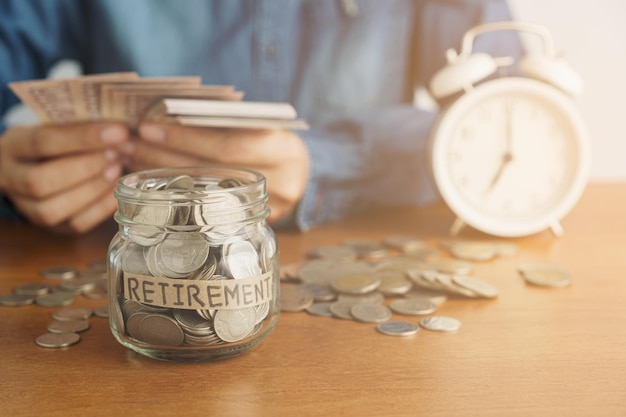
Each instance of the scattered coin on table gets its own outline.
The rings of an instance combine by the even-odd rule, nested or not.
[[[402,321],[389,321],[378,324],[376,328],[379,332],[386,335],[395,336],[410,336],[414,335],[418,332],[419,328],[416,324],[410,322]]]
[[[80,341],[80,336],[76,333],[44,333],[36,339],[36,344],[42,347],[47,348],[58,348],[67,347],[75,344]]]

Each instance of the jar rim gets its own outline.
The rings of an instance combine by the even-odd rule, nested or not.
[[[265,176],[254,169],[224,165],[205,165],[201,166],[169,167],[151,169],[130,173],[123,176],[118,180],[115,194],[116,198],[131,199],[142,199],[149,195],[151,201],[160,200],[159,196],[166,200],[184,200],[192,198],[196,200],[200,198],[197,194],[189,190],[165,190],[143,189],[137,186],[144,181],[155,181],[164,180],[183,175],[187,175],[193,178],[230,179],[241,180],[241,185],[235,185],[228,188],[202,190],[203,194],[208,197],[212,197],[229,192],[245,193],[249,190],[253,194],[260,193],[261,197],[266,195],[265,184]]]

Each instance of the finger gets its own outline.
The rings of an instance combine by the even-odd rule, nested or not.
[[[41,200],[37,200],[20,196],[10,196],[13,202],[18,211],[32,222],[41,226],[48,227],[56,226],[75,216],[99,199],[104,193],[110,192],[116,181],[112,178],[119,178],[122,172],[122,168],[119,164],[115,166],[118,171],[113,174],[111,179],[99,177],[86,181],[69,190],[54,195],[48,198]]]
[[[92,229],[111,217],[115,212],[117,208],[117,201],[113,193],[114,186],[106,191],[100,198],[79,212],[62,224],[60,230],[65,233],[76,234],[82,234]]]
[[[92,151],[108,147],[119,146],[130,137],[128,129],[125,125],[118,123],[91,122],[87,123],[60,125],[45,125],[38,127],[18,127],[8,130],[2,141],[8,141],[10,145],[5,144],[3,151],[8,152],[16,159],[31,161],[88,151]]]
[[[292,132],[278,129],[257,130],[253,129],[216,129],[184,126],[173,124],[144,124],[139,127],[139,134],[141,139],[181,153],[196,155],[200,158],[214,160],[218,163],[248,165],[254,163],[267,166],[272,165],[288,157],[291,152],[291,139]]]
[[[287,216],[294,210],[302,196],[306,185],[307,176],[298,174],[293,174],[294,171],[288,171],[291,173],[287,174],[281,170],[273,169],[257,169],[266,177],[266,184],[269,197],[268,204],[270,210],[270,214],[268,221],[272,223]]]
[[[145,143],[137,142],[129,165],[130,171],[136,171],[150,169],[160,167],[187,166],[194,166],[205,165],[211,161],[201,159],[195,156],[184,153],[180,153],[163,147]]]
[[[30,163],[18,163],[14,165],[9,178],[11,192],[36,199],[42,199],[72,188],[90,179],[101,177],[110,179],[115,176],[115,168],[110,168],[117,166],[117,155],[112,149],[93,153],[76,155],[53,159],[38,164]]]

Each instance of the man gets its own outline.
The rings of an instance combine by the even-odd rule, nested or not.
[[[272,225],[293,224],[303,230],[375,205],[424,203],[435,198],[427,173],[424,146],[435,114],[413,106],[414,88],[426,85],[433,73],[445,64],[445,49],[458,47],[464,31],[480,23],[511,19],[504,0],[233,0],[225,1],[189,0],[182,2],[167,0],[0,0],[0,113],[4,113],[17,100],[8,89],[7,82],[41,78],[60,59],[78,60],[86,74],[136,70],[141,76],[199,75],[205,84],[232,85],[245,93],[245,100],[289,102],[312,127],[308,131],[195,128],[171,124],[143,123],[134,134],[123,124],[105,121],[56,125],[17,126],[7,129],[0,138],[0,192],[5,196],[2,212],[16,214],[45,228],[68,233],[86,232],[111,216],[117,204],[111,192],[122,173],[164,166],[225,164],[255,168],[267,177]],[[519,44],[512,33],[480,38],[475,49],[498,55],[519,55]]]

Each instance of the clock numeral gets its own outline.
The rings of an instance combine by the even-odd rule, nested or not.
[[[449,153],[449,160],[454,163],[462,160],[462,153],[458,151],[452,151],[450,152]]]
[[[469,140],[473,138],[474,136],[474,129],[469,127],[463,127],[461,130],[461,139],[465,140]]]

